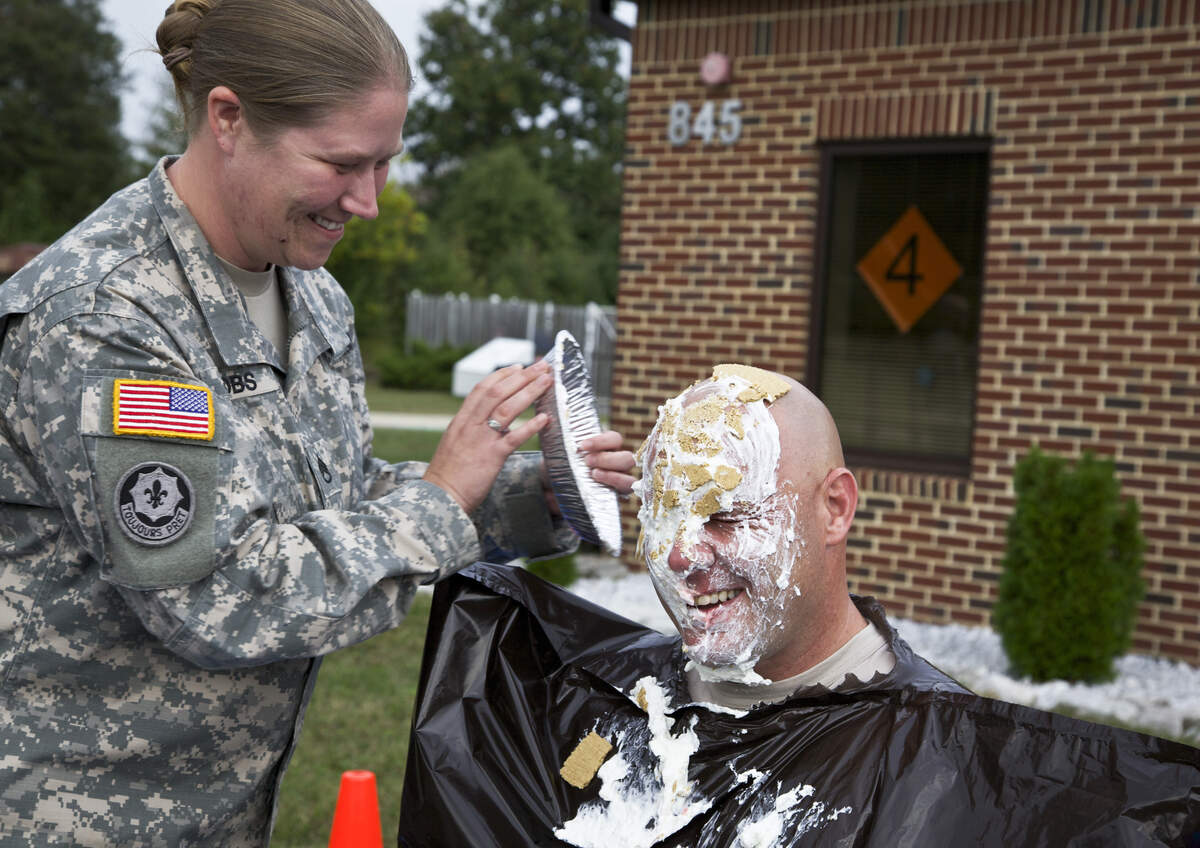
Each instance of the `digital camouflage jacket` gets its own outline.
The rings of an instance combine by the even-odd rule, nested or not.
[[[571,530],[551,522],[542,498],[537,454],[511,458],[479,515],[467,516],[441,488],[422,480],[423,463],[387,464],[371,456],[371,436],[350,301],[326,271],[281,270],[290,324],[286,364],[248,318],[240,296],[166,177],[164,159],[148,177],[120,192],[0,288],[0,758],[0,844],[266,845],[279,783],[296,738],[321,655],[398,625],[416,590],[478,559],[543,554],[573,546]]]

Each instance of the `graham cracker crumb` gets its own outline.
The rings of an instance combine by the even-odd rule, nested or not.
[[[566,782],[582,790],[589,784],[613,747],[607,740],[592,731],[580,741],[564,763],[559,773]]]
[[[790,391],[790,385],[777,374],[751,366],[736,364],[721,364],[714,367],[712,376],[714,380],[735,375],[751,385],[739,393],[738,400],[747,403],[762,399],[770,403]]]
[[[687,479],[687,485],[688,491],[693,491],[713,479],[711,471],[705,466],[697,464],[686,464],[688,465],[677,466],[672,469],[672,472]]]
[[[684,411],[681,423],[682,428],[689,434],[700,432],[705,424],[713,423],[719,420],[723,412],[725,402],[718,396],[713,396],[687,407]]]
[[[743,413],[738,409],[731,407],[725,410],[724,419],[726,425],[733,434],[739,439],[743,439],[745,435],[745,430],[743,418]]]
[[[720,466],[713,475],[713,479],[723,489],[727,491],[731,490],[736,487],[742,478],[741,472],[729,466]]]
[[[720,510],[720,504],[719,497],[715,489],[709,489],[703,497],[693,505],[693,512],[697,515],[706,518]]]
[[[710,456],[714,456],[721,452],[721,446],[717,441],[707,434],[702,432],[690,432],[681,435],[678,441],[683,450],[689,453]]]

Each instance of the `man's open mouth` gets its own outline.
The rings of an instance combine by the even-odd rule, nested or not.
[[[734,599],[742,594],[743,590],[739,588],[727,590],[721,590],[717,592],[696,596],[689,605],[704,611],[714,609],[721,604]]]

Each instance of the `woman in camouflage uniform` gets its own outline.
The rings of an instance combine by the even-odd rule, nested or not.
[[[3,844],[266,845],[278,790],[323,654],[388,629],[401,621],[416,589],[478,559],[551,554],[573,548],[572,532],[547,507],[539,456],[512,452],[545,424],[544,415],[506,429],[551,382],[545,365],[498,370],[468,396],[429,464],[386,464],[373,455],[351,304],[322,266],[352,216],[371,218],[401,137],[412,80],[407,58],[391,30],[364,0],[178,0],[158,28],[160,52],[177,85],[189,132],[187,150],[115,196],[0,288],[0,671],[0,752],[3,756],[0,840]],[[628,491],[632,458],[611,431],[592,440],[589,458],[600,481]]]

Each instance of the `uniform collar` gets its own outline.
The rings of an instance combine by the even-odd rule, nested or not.
[[[873,678],[864,682],[853,678],[832,690],[820,684],[797,689],[785,699],[769,704],[761,704],[752,709],[765,709],[797,704],[807,700],[824,698],[833,694],[841,695],[906,690],[933,690],[968,693],[967,689],[914,652],[887,618],[884,608],[874,597],[849,594],[862,617],[880,633],[896,660],[895,667],[889,672],[877,672]],[[694,706],[687,683],[686,665],[688,657],[678,650],[671,663],[669,673],[661,676],[665,689],[672,695],[674,704]]]
[[[267,362],[284,371],[292,370],[279,361],[274,349],[255,328],[243,306],[240,293],[217,259],[216,255],[191,213],[176,193],[165,170],[178,157],[163,157],[148,176],[152,201],[178,257],[183,274],[194,294],[219,355],[227,367]],[[338,356],[350,345],[349,330],[335,322],[314,320],[314,315],[324,315],[328,307],[314,284],[322,272],[308,272],[280,266],[280,282],[287,300],[290,343],[302,357],[303,370],[325,349]]]

